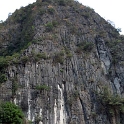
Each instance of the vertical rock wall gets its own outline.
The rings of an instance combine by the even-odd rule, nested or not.
[[[106,49],[104,45],[104,40],[103,42],[99,41],[102,46],[100,50],[99,42],[95,44],[98,45],[93,53],[83,53],[79,55],[76,53],[74,53],[71,59],[65,59],[63,64],[57,63],[54,66],[52,59],[44,60],[35,63],[29,62],[23,65],[21,64],[17,66],[10,66],[8,69],[8,79],[12,78],[17,77],[18,81],[18,90],[16,91],[16,95],[12,97],[10,85],[12,83],[9,79],[6,84],[0,90],[7,88],[7,92],[3,91],[1,94],[1,99],[9,100],[14,98],[15,103],[21,107],[25,114],[27,119],[35,122],[39,122],[45,124],[94,124],[98,123],[101,124],[112,123],[116,123],[119,117],[113,118],[113,121],[111,122],[106,112],[105,108],[101,104],[96,95],[95,91],[102,91],[102,87],[107,86],[111,92],[115,92],[115,88],[119,94],[123,96],[122,92],[122,88],[120,86],[121,79],[117,78],[118,77],[113,77],[113,82],[109,79],[106,76],[110,67],[110,62],[109,53]],[[38,90],[36,87],[43,84],[49,87],[49,90]],[[30,46],[29,51],[33,48],[37,49],[41,46],[35,45],[31,48]]]
[[[107,106],[104,105],[99,97],[98,93],[103,92],[106,86],[112,94],[117,94],[121,97],[124,97],[124,69],[122,64],[123,60],[121,59],[117,64],[113,63],[113,58],[112,54],[111,49],[106,43],[111,42],[116,39],[112,34],[112,32],[117,33],[113,27],[111,26],[103,19],[91,9],[87,8],[75,2],[75,6],[67,6],[45,5],[41,8],[47,10],[47,12],[41,16],[37,13],[34,20],[34,26],[35,34],[33,38],[34,42],[23,52],[22,56],[28,57],[30,61],[24,62],[26,63],[21,62],[17,64],[13,65],[11,64],[6,70],[8,80],[0,86],[0,100],[5,101],[12,101],[21,107],[27,119],[31,121],[35,124],[120,124],[118,123],[124,124],[123,113],[118,113],[111,115],[107,109]],[[44,55],[45,52],[46,58],[42,57],[37,61],[30,55],[35,54],[40,54]],[[16,79],[18,86],[14,94],[12,91],[12,83]],[[38,10],[38,5],[36,4],[32,11]],[[54,9],[54,13],[50,14],[48,13],[50,12],[49,8]],[[52,23],[55,27],[51,29],[48,24]],[[87,42],[91,46],[87,47]],[[123,52],[123,45],[121,48]]]

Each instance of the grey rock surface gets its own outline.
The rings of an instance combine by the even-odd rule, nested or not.
[[[30,57],[30,61],[25,63],[13,64],[9,65],[6,70],[7,81],[0,86],[0,101],[12,101],[16,104],[20,106],[25,114],[26,118],[36,124],[103,124],[124,124],[124,117],[123,113],[118,113],[111,116],[108,111],[105,105],[102,104],[101,100],[99,100],[97,93],[103,92],[104,87],[107,87],[112,94],[117,94],[124,99],[124,68],[123,63],[124,57],[123,53],[124,47],[124,40],[119,44],[121,48],[118,48],[115,52],[121,49],[121,59],[116,59],[119,61],[115,64],[114,62],[113,49],[107,44],[118,39],[112,35],[113,32],[119,36],[119,35],[112,26],[91,9],[79,4],[80,3],[75,2],[74,6],[58,6],[55,4],[47,4],[46,6],[42,6],[42,8],[48,10],[50,7],[54,9],[54,13],[50,14],[47,12],[41,16],[37,13],[35,16],[34,22],[35,34],[32,39],[36,41],[30,45],[24,50],[22,56]],[[46,59],[42,58],[36,62],[35,60],[29,56],[33,53],[45,53],[47,57]],[[12,84],[15,77],[17,80],[18,88],[14,95],[12,92]],[[50,31],[46,31],[46,25],[51,22],[55,21],[57,26],[53,27]],[[91,48],[88,52],[85,48],[89,46],[84,47],[85,43],[89,43]],[[35,5],[37,9],[40,6]],[[40,1],[38,2],[41,4],[43,3]],[[5,40],[6,44],[9,42]],[[82,44],[82,46],[78,46]]]

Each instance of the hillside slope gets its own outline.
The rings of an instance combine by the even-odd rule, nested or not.
[[[124,54],[123,56],[124,48],[124,36],[120,35],[117,30],[101,17],[92,9],[72,0],[37,0],[37,2],[15,11],[4,23],[0,24],[0,91],[0,101],[11,101],[20,106],[24,113],[27,120],[31,121],[35,124],[124,124]]]

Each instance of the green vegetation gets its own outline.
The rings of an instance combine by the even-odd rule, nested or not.
[[[117,94],[115,95],[112,94],[107,87],[104,87],[103,92],[102,92],[98,94],[100,99],[102,102],[107,108],[108,111],[109,109],[109,113],[113,115],[113,114],[117,112],[121,112],[124,113],[124,98],[122,98],[118,95]]]
[[[57,27],[58,23],[56,20],[53,20],[52,23],[54,27]]]
[[[66,0],[59,0],[58,3],[59,1],[59,5],[64,6],[66,5]]]
[[[69,49],[65,47],[64,50],[59,51],[61,52],[57,52],[54,54],[53,61],[54,64],[58,63],[63,64],[64,63],[64,59],[71,59],[73,55],[72,54]],[[65,55],[65,56],[64,57],[64,55]]]
[[[55,21],[51,21],[53,22],[47,22],[49,23],[45,24],[46,30],[48,32],[52,31],[54,28],[55,27],[59,24]]]
[[[87,19],[90,18],[90,17],[92,13],[92,11],[95,11],[93,9],[87,6],[87,7],[84,8],[82,13],[80,14],[83,16]]]
[[[36,56],[37,58],[42,59],[47,59],[47,57],[46,53],[37,53]]]
[[[0,106],[0,124],[23,124],[23,120],[24,116],[22,111],[19,107],[14,104],[9,102],[4,102],[6,103],[1,103]]]
[[[53,61],[55,64],[58,63],[63,64],[64,62],[64,51],[60,51],[62,52],[55,53],[53,60]]]
[[[17,64],[18,60],[18,56],[19,58],[18,54],[13,54],[13,56],[4,56],[6,57],[1,56],[0,59],[0,72],[1,70],[0,75],[0,84],[5,83],[3,82],[7,81],[7,77],[6,76],[5,71],[8,66],[12,64]]]
[[[69,59],[71,59],[73,57],[72,53],[68,53],[67,55],[66,53],[66,57]]]
[[[0,84],[5,83],[3,82],[7,81],[7,78],[5,74],[4,73],[0,73]]]
[[[34,6],[35,5],[30,5],[26,7],[22,7],[21,9],[15,11],[9,19],[4,24],[4,28],[8,30],[7,34],[9,35],[5,36],[8,38],[9,36],[9,43],[7,47],[3,49],[0,50],[0,73],[0,84],[4,83],[7,79],[6,74],[6,69],[9,65],[18,64],[21,62],[25,64],[28,60],[28,57],[25,56],[21,57],[22,51],[26,49],[29,45],[31,45],[34,34],[34,30],[35,30],[33,23],[34,14],[32,13],[32,9]],[[18,25],[19,23],[19,27],[16,29],[8,29],[12,26],[10,26],[11,23],[15,25]],[[15,84],[12,84],[13,89],[12,90],[12,94],[15,94],[16,87]]]
[[[46,54],[47,53],[42,52],[44,53],[35,53],[33,50],[31,54],[29,57],[28,57],[31,62],[30,58],[31,59],[35,62],[36,62],[42,59],[46,60],[48,58]]]
[[[102,31],[98,32],[98,34],[99,36],[104,38],[106,36],[106,32],[105,31]]]
[[[90,12],[85,11],[82,15],[82,17],[83,15],[86,19],[90,17]]]
[[[4,57],[0,57],[0,69],[3,69],[7,67],[9,63],[7,60],[8,59]]]
[[[91,42],[82,42],[78,44],[77,47],[78,47],[76,51],[77,53],[81,53],[82,51],[87,52],[91,52],[93,50],[94,46],[95,45]]]
[[[122,46],[124,42],[122,41],[124,40],[122,40],[118,38],[119,39],[113,40],[115,41],[110,41],[106,42],[106,45],[110,48],[110,52],[112,56],[112,63],[115,64],[119,62],[119,59],[120,61],[123,56],[123,53],[121,48],[120,50],[120,46]]]
[[[0,59],[0,70],[4,70],[8,65],[15,64],[18,62],[19,58],[20,55],[16,53],[11,56],[4,56],[6,57],[1,56]]]
[[[38,14],[42,16],[43,15],[47,12],[46,11],[45,9],[40,9],[38,13]]]
[[[35,123],[38,124],[40,123],[38,122],[43,122],[43,121],[42,117],[36,117],[35,119]]]
[[[18,90],[18,86],[17,77],[13,79],[12,80],[12,96],[16,95],[16,91]]]
[[[60,6],[72,5],[73,1],[74,0],[57,0],[57,1]]]
[[[66,54],[66,58],[69,59],[71,59],[73,55],[70,50],[66,47],[64,49]]]
[[[45,25],[46,29],[46,31],[50,32],[51,31],[52,31],[54,27],[52,23],[50,22]]]
[[[42,85],[38,85],[37,84],[36,89],[40,91],[45,90],[47,91],[50,90],[50,86],[49,88],[48,86],[44,84]]]
[[[29,57],[28,56],[24,56],[20,58],[22,59],[20,60],[22,64],[26,64],[29,60]]]
[[[48,8],[48,13],[53,14],[54,14],[55,10],[52,6]]]
[[[91,14],[91,10],[93,10],[89,7],[85,7],[84,11],[82,12],[82,16],[84,16],[84,18],[88,19],[89,18]]]
[[[0,85],[8,80],[7,79],[5,72],[5,68],[8,66],[9,62],[8,59],[4,57],[0,57]]]
[[[32,5],[28,5],[27,7],[22,7],[21,9],[17,10],[12,14],[11,19],[14,22],[10,22],[15,24],[15,25],[19,23],[20,24],[19,28],[22,30],[17,29],[12,32],[8,32],[8,34],[10,34],[15,35],[16,33],[16,38],[15,36],[13,40],[13,37],[9,39],[10,41],[9,45],[6,50],[6,55],[13,55],[15,53],[20,53],[22,49],[23,50],[26,49],[29,45],[29,43],[32,43],[33,38],[35,30],[34,25],[34,19],[35,13],[32,12],[32,10],[34,7],[33,3]]]
[[[93,45],[94,47],[93,43],[89,42],[85,42],[82,46],[82,48],[84,51],[91,52],[93,49]]]
[[[20,60],[21,63],[25,64],[30,61],[32,61],[36,62],[42,59],[47,59],[48,58],[46,54],[47,53],[42,52],[44,53],[38,53],[32,52],[30,55],[21,57]]]
[[[21,54],[16,53],[11,56],[4,56],[6,57],[1,56],[0,59],[0,72],[1,70],[0,75],[0,84],[5,83],[3,82],[7,81],[7,78],[5,72],[6,68],[10,65],[17,64],[21,64],[19,63],[25,64],[30,61],[32,61],[36,62],[42,59],[47,59],[47,57],[46,53],[42,52],[44,53],[32,53],[28,56],[21,56]]]
[[[65,70],[61,69],[60,68],[60,72],[63,72]]]
[[[29,119],[28,124],[32,124],[34,123],[30,120]]]

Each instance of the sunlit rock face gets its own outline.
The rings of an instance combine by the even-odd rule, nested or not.
[[[0,84],[0,101],[11,101],[20,106],[24,113],[27,121],[30,121],[34,124],[124,124],[124,114],[119,106],[123,106],[124,90],[124,57],[123,53],[124,49],[124,37],[119,35],[115,28],[113,27],[90,8],[82,5],[74,1],[62,1],[56,0],[48,1],[50,0],[43,1],[37,0],[37,2],[15,12],[7,21],[4,28],[0,32],[0,40],[1,46],[0,55],[6,54],[6,56],[9,56],[9,51],[11,55],[15,55],[4,70],[7,77],[7,80]],[[18,60],[15,54],[16,51],[20,54]],[[3,71],[0,63],[1,75]],[[18,15],[16,19],[16,15]]]

